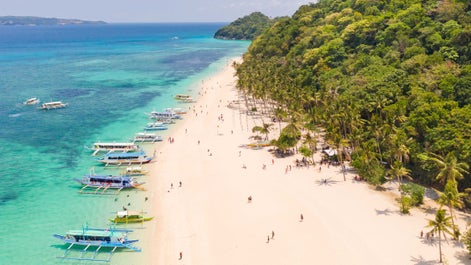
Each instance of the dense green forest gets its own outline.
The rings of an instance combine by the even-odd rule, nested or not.
[[[268,28],[274,23],[275,19],[271,19],[262,13],[260,12],[255,12],[247,16],[240,18],[226,26],[225,26],[220,29],[215,33],[214,38],[220,39],[239,40],[251,40],[262,33],[266,29]]]
[[[363,178],[374,184],[379,185],[391,179],[411,178],[416,182],[432,186],[442,190],[449,181],[455,182],[452,186],[462,191],[471,187],[471,176],[468,166],[471,160],[471,2],[463,0],[320,0],[316,3],[302,6],[292,17],[279,19],[267,30],[253,41],[241,64],[236,64],[238,88],[255,100],[274,103],[273,112],[275,117],[288,123],[273,142],[282,151],[299,144],[308,150],[316,131],[325,130],[325,137],[330,146],[338,150],[340,161],[349,160]]]

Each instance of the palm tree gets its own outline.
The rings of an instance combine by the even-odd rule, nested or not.
[[[314,162],[314,154],[316,150],[317,140],[316,138],[309,133],[307,133],[304,138],[304,139],[303,143],[307,145],[310,150],[311,157],[313,164]]]
[[[468,173],[467,169],[470,168],[468,164],[464,162],[458,162],[458,161],[453,152],[449,152],[445,158],[439,155],[431,153],[425,156],[426,160],[433,162],[440,168],[438,175],[436,177],[437,180],[442,183],[446,183],[449,180],[456,182],[457,179],[463,179],[463,174]],[[421,157],[424,158],[424,156]]]
[[[280,107],[278,107],[274,109],[273,114],[275,118],[278,122],[279,126],[279,130],[281,133],[281,122],[286,116],[286,112]]]
[[[399,183],[398,182],[399,186],[402,184],[402,180],[404,177],[410,179],[411,179],[410,173],[411,171],[403,166],[399,161],[395,161],[394,165],[391,165],[391,169],[388,170],[388,174],[393,178],[391,179],[397,179]]]
[[[252,128],[252,132],[258,132],[264,134],[265,134],[265,140],[268,140],[268,135],[273,124],[269,123],[263,123],[262,126],[256,126]]]
[[[441,238],[442,233],[446,241],[446,234],[453,236],[452,230],[451,232],[449,228],[453,228],[453,224],[450,222],[451,216],[446,217],[446,210],[442,209],[439,209],[436,214],[434,220],[428,219],[428,226],[426,227],[430,227],[433,229],[429,232],[436,232],[438,233],[439,241],[439,259],[441,264],[442,262],[442,257]]]
[[[459,232],[454,222],[454,218],[453,209],[455,207],[459,208],[463,207],[463,203],[462,198],[466,196],[465,192],[464,194],[459,192],[457,187],[457,183],[451,180],[449,180],[446,184],[443,192],[438,191],[439,195],[439,197],[438,202],[442,205],[446,205],[449,209],[454,232],[454,238],[458,240],[459,234]]]

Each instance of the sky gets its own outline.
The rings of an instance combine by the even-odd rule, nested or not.
[[[166,22],[230,22],[254,12],[259,11],[270,17],[285,16],[290,16],[302,5],[312,3],[316,0],[0,0],[0,16],[31,16],[65,18],[71,18],[96,21],[98,20],[113,23]]]

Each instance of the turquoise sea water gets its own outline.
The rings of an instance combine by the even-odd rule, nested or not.
[[[0,218],[0,264],[70,264],[55,257],[63,255],[63,244],[51,236],[55,233],[62,234],[69,229],[79,229],[86,224],[92,227],[106,227],[108,218],[139,191],[127,191],[115,196],[99,196],[79,194],[80,186],[71,180],[88,173],[92,166],[97,173],[118,173],[118,169],[105,169],[94,161],[84,146],[97,141],[127,141],[137,132],[141,131],[148,120],[145,112],[178,106],[173,97],[177,93],[197,94],[196,89],[201,79],[212,74],[225,64],[228,58],[241,55],[248,48],[248,42],[214,40],[211,35],[223,24],[111,24],[87,26],[18,27],[0,27]],[[69,104],[68,108],[48,111],[37,110],[37,106],[26,106],[20,103],[31,97],[39,97],[42,102],[60,100]]]

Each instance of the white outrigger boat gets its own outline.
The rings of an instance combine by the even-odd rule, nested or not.
[[[133,142],[123,142],[119,143],[111,142],[95,142],[92,147],[88,147],[86,146],[84,147],[88,149],[94,151],[93,156],[94,156],[100,152],[131,152],[140,150],[140,147]]]
[[[175,97],[176,100],[186,103],[193,103],[194,101],[194,100],[190,95],[184,94],[176,94]]]
[[[156,133],[138,132],[140,133],[136,133],[133,139],[134,142],[149,142],[153,143],[155,142],[162,141],[163,140],[161,136],[159,135],[154,134]]]
[[[168,126],[162,122],[151,122],[153,123],[148,123],[144,130],[167,130],[168,128]]]
[[[65,103],[61,102],[63,101],[56,101],[52,102],[48,102],[44,103],[40,106],[40,109],[47,110],[53,109],[64,108],[69,104]]]
[[[106,166],[111,164],[114,165],[120,165],[143,164],[148,163],[155,157],[155,153],[153,157],[148,157],[145,152],[141,150],[142,151],[134,152],[121,153],[123,152],[116,153],[114,152],[104,154],[102,157],[96,159],[100,162],[105,164]]]
[[[137,165],[133,165],[135,166],[130,166],[126,168],[127,169],[122,172],[123,175],[132,176],[140,176],[148,174],[148,171],[144,169],[142,168],[144,167]]]
[[[27,99],[25,102],[22,103],[25,105],[35,105],[39,103],[40,101],[40,99],[35,97]]]
[[[182,108],[166,108],[165,111],[172,112],[173,112],[179,115],[185,114],[188,112],[186,111]]]
[[[161,112],[156,111],[152,111],[149,115],[150,118],[159,119],[181,119],[182,117],[178,114],[173,111],[169,110],[165,110]]]
[[[65,235],[54,234],[53,236],[58,239],[69,245],[63,255],[57,258],[70,260],[93,261],[109,262],[112,256],[118,248],[128,249],[139,253],[142,249],[133,244],[140,240],[131,240],[126,236],[133,230],[110,228],[89,228],[87,226],[80,229],[67,231]],[[74,246],[79,246],[83,247],[77,257],[70,257]],[[108,252],[100,252],[105,248],[111,250]],[[90,248],[95,248],[94,251],[87,252]],[[100,258],[101,255],[107,255],[107,258]]]

